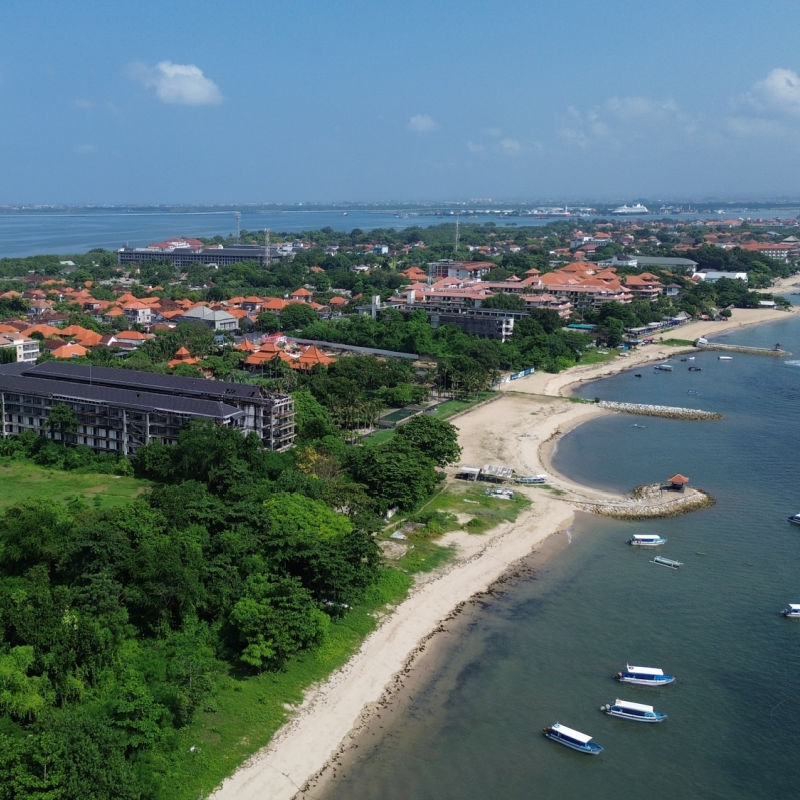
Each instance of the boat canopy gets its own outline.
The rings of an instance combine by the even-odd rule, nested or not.
[[[614,705],[624,709],[636,710],[646,712],[653,712],[654,710],[653,706],[617,699],[616,699]]]
[[[551,726],[553,730],[578,742],[585,744],[589,742],[592,738],[590,735],[585,734],[556,722]]]
[[[635,540],[645,540],[649,541],[652,540],[656,540],[662,538],[659,534],[633,534],[632,538]]]
[[[800,612],[800,604],[797,604],[791,603],[787,605],[788,606],[786,607],[792,611],[796,611]]]
[[[659,668],[655,668],[636,666],[626,665],[627,671],[636,673],[652,675],[662,675],[664,674],[663,670]]]

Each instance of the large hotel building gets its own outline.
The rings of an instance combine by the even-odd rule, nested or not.
[[[294,407],[291,395],[267,392],[257,386],[52,361],[34,365],[22,363],[0,364],[0,415],[3,436],[32,431],[58,441],[63,437],[69,443],[86,445],[97,451],[133,456],[139,447],[156,442],[170,444],[175,442],[180,432],[192,419],[204,419],[248,433],[255,432],[268,450],[287,450],[294,441]],[[50,412],[55,405],[67,405],[75,415],[76,429],[63,432],[49,421]]]

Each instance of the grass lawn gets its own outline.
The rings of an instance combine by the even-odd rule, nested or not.
[[[150,488],[150,482],[130,477],[93,473],[80,473],[49,469],[26,461],[5,460],[0,462],[0,479],[4,489],[0,497],[0,511],[21,501],[46,497],[52,501],[67,502],[80,497],[97,508],[106,508],[125,503]]]

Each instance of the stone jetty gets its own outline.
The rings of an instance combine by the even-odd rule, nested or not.
[[[636,488],[631,497],[617,502],[595,503],[580,503],[582,511],[619,519],[649,519],[675,516],[713,505],[716,501],[703,490],[686,488],[682,491],[677,491],[661,484],[648,484]]]
[[[631,414],[687,420],[717,420],[723,417],[721,413],[707,410],[668,406],[607,401],[599,401],[598,406],[605,409]]]

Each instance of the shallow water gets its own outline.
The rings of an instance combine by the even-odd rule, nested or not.
[[[800,739],[800,699],[796,690],[800,653],[800,621],[783,619],[778,612],[788,602],[800,602],[800,528],[787,524],[785,516],[800,510],[800,488],[789,454],[800,451],[800,359],[737,355],[727,362],[710,353],[698,353],[693,363],[674,356],[672,374],[640,369],[579,388],[583,396],[714,409],[725,414],[719,422],[691,422],[616,415],[592,421],[564,436],[553,459],[556,470],[590,485],[624,492],[681,472],[718,500],[712,508],[644,525],[578,514],[567,546],[544,565],[463,615],[417,667],[425,679],[360,741],[356,755],[318,796],[326,798],[561,798],[676,797],[741,799],[797,797],[800,764],[789,752]],[[769,347],[777,341],[800,356],[800,319],[793,317],[784,322],[732,332],[723,341]],[[593,735],[606,749],[595,759],[546,741],[540,729],[556,720]],[[670,717],[662,725],[644,725],[606,717],[598,708],[617,697],[651,704]],[[627,662],[661,667],[677,676],[676,684],[661,688],[622,686],[611,678]],[[676,571],[649,563],[654,553],[627,547],[627,536],[643,529],[662,532],[669,542],[657,552],[685,563]]]

